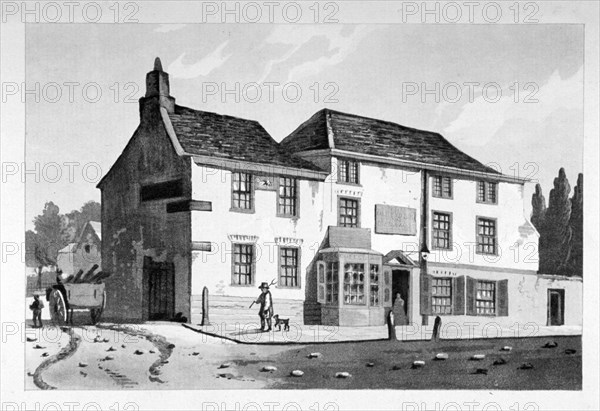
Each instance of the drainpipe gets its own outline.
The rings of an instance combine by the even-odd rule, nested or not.
[[[419,254],[420,262],[420,285],[424,284],[422,278],[427,275],[427,259],[429,252],[427,245],[428,234],[429,208],[428,200],[429,192],[428,185],[429,187],[429,176],[427,170],[423,169],[421,173],[421,226]],[[428,325],[428,315],[422,315],[422,325]],[[425,291],[421,289],[420,292],[422,293]]]

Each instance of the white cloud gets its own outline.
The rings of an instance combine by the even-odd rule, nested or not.
[[[165,33],[179,30],[187,26],[186,24],[162,24],[154,30],[154,32]]]
[[[308,76],[317,74],[326,68],[340,63],[355,50],[362,39],[369,33],[377,29],[372,26],[364,25],[357,26],[353,32],[347,35],[342,34],[344,27],[339,25],[323,26],[301,26],[281,25],[275,27],[264,44],[284,44],[291,47],[282,56],[268,61],[259,82],[264,81],[271,72],[275,65],[287,61],[303,46],[316,37],[324,37],[328,44],[329,56],[321,56],[309,61],[306,61],[291,69],[288,75],[288,81],[296,80]]]
[[[206,76],[216,69],[222,66],[232,55],[231,53],[226,55],[222,52],[228,44],[228,40],[221,44],[213,51],[197,62],[187,65],[182,62],[186,54],[186,53],[181,54],[174,62],[170,64],[167,70],[174,78],[190,79],[202,76]]]
[[[562,79],[557,71],[553,72],[546,83],[540,86],[537,91],[531,87],[524,89],[524,84],[520,84],[518,99],[508,87],[502,90],[502,98],[496,103],[488,102],[482,95],[475,98],[472,103],[466,103],[458,117],[445,128],[444,132],[453,137],[452,141],[470,146],[484,146],[491,140],[502,127],[520,120],[525,120],[536,125],[538,129],[543,129],[555,112],[566,109],[581,109],[583,92],[583,66],[574,75],[566,79]],[[493,92],[490,88],[489,100],[493,99]],[[525,102],[527,98],[537,100],[537,102]],[[527,130],[522,131],[527,134]]]

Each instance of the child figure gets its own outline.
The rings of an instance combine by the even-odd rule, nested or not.
[[[39,299],[39,295],[35,293],[33,302],[29,307],[33,313],[33,327],[35,328],[42,328],[42,323],[41,316],[42,310],[44,307],[43,301]],[[37,324],[39,320],[39,327]]]

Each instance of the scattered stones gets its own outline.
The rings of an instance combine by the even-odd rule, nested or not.
[[[471,357],[471,360],[477,361],[481,361],[481,360],[485,359],[485,354],[476,354]]]
[[[140,349],[136,349],[134,352],[135,355],[143,355],[144,353],[144,351]]]
[[[487,375],[488,373],[488,369],[482,368],[477,368],[475,372],[473,373],[476,374],[480,374]]]
[[[351,374],[347,372],[338,372],[335,374],[335,378],[343,378],[343,379],[351,377]]]
[[[49,355],[49,353],[48,352],[44,352],[44,353],[40,355],[43,357],[48,357]]]
[[[566,349],[564,352],[565,354],[570,355],[575,354],[577,351],[574,349]]]
[[[404,368],[400,365],[394,365],[391,369],[395,371],[400,370]]]
[[[218,367],[221,369],[225,368],[229,368],[232,364],[229,362],[225,362],[227,363],[223,363]]]
[[[37,349],[44,349],[47,347],[43,346],[42,346],[38,344],[37,344],[32,348]]]
[[[28,337],[26,338],[27,342],[33,342],[37,341],[37,338],[33,337]]]
[[[263,366],[261,370],[263,372],[272,372],[277,371],[277,368],[274,366]]]
[[[414,361],[411,368],[415,369],[424,367],[425,363],[426,362],[422,361],[418,360],[419,361]]]
[[[365,365],[368,367],[374,367],[375,365],[375,363],[371,362],[369,362]]]
[[[322,354],[318,352],[314,352],[316,353],[311,353],[306,357],[309,358],[318,358],[322,356]]]
[[[524,370],[530,369],[532,369],[535,367],[532,364],[527,362],[528,363],[524,363],[518,368]]]
[[[126,344],[122,344],[121,346],[122,348],[126,348]]]
[[[96,343],[102,342],[102,340],[98,334],[94,339],[93,342]]]
[[[80,373],[84,378],[87,377],[88,374],[83,371],[80,371]]]
[[[104,337],[103,342],[107,343],[111,341],[107,338],[105,338]]]
[[[169,360],[163,360],[162,359],[161,364],[165,364],[169,363]]]
[[[201,353],[197,352],[194,352],[190,355],[195,356],[197,356]]]
[[[511,346],[505,346],[501,348],[501,351],[505,351],[508,352],[512,351],[513,347]]]
[[[503,365],[507,363],[507,361],[503,358],[499,357],[501,358],[496,359],[493,363],[493,365]]]
[[[110,346],[107,350],[107,351],[112,352],[112,351],[116,351],[116,348],[112,346]]]
[[[554,341],[550,341],[552,342],[548,342],[542,347],[545,348],[556,348],[558,345],[558,343]]]
[[[218,377],[223,378],[227,378],[229,380],[233,378],[234,377],[233,374],[229,373],[221,373],[223,374],[218,374]]]
[[[27,374],[29,376],[35,376],[33,375],[35,374],[30,371],[28,371]]]
[[[175,344],[173,344],[171,343],[167,345],[167,349],[171,349],[175,348]]]
[[[300,370],[293,370],[290,374],[291,376],[296,377],[302,377],[304,374],[304,372]]]
[[[155,350],[149,350],[149,353],[154,354],[155,352]]]
[[[79,362],[79,367],[82,367],[83,368],[88,366],[88,364],[84,362]]]
[[[104,359],[105,361],[114,360],[114,356],[112,355],[107,355]]]
[[[446,353],[437,353],[435,357],[436,360],[447,360],[449,357],[450,356]]]

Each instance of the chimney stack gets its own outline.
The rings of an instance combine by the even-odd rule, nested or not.
[[[175,99],[170,94],[169,77],[168,73],[164,72],[162,68],[162,64],[160,58],[156,57],[153,70],[147,73],[146,80],[146,90],[145,97],[140,98],[140,115],[143,116],[143,113],[146,107],[157,105],[166,109],[170,113],[174,113]]]

